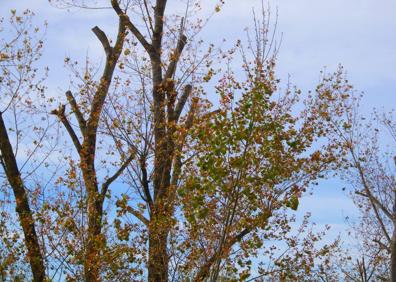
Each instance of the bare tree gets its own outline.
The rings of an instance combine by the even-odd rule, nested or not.
[[[367,278],[358,281],[368,281],[369,277],[381,277],[386,280],[396,281],[396,232],[396,208],[395,187],[396,183],[395,172],[394,152],[391,147],[386,147],[396,141],[396,126],[392,115],[374,113],[369,120],[359,113],[359,107],[360,97],[356,96],[344,105],[344,116],[328,116],[329,120],[333,125],[334,142],[341,142],[345,144],[344,159],[345,179],[353,186],[354,190],[352,197],[361,214],[360,221],[354,226],[354,230],[361,242],[364,253],[369,259],[360,259],[357,263],[361,272]],[[378,270],[374,275],[367,275],[367,263],[372,264],[371,268]],[[389,277],[384,278],[383,269],[389,268]]]

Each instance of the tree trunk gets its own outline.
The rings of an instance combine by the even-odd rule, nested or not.
[[[393,197],[394,195],[393,202],[393,232],[391,240],[391,280],[392,282],[396,282],[396,218],[396,190],[394,190],[394,192]],[[395,155],[393,159],[395,164],[396,166],[396,157]]]
[[[161,201],[157,201],[156,205],[153,210],[150,220],[149,233],[149,247],[148,270],[148,282],[168,282],[168,264],[169,260],[167,250],[167,245],[169,230],[169,225],[167,213],[165,209],[161,208],[163,205],[159,203]]]
[[[81,167],[84,181],[87,193],[87,205],[88,227],[88,234],[87,245],[85,250],[84,273],[86,282],[101,281],[100,273],[101,255],[101,251],[105,242],[105,241],[101,232],[102,228],[103,202],[102,198],[99,192],[95,166],[95,135],[91,134],[93,137],[85,141],[82,147],[81,154]],[[92,132],[88,132],[88,137],[89,135]]]
[[[95,200],[93,199],[88,199],[88,240],[85,255],[84,268],[85,282],[94,282],[101,281],[101,251],[103,248],[105,243],[105,239],[102,233],[102,205],[100,199]]]
[[[391,280],[392,282],[396,282],[396,227],[393,232],[391,243]]]
[[[168,282],[168,264],[167,243],[168,231],[162,230],[163,231],[156,230],[158,231],[151,231],[149,237],[149,253],[148,282]]]
[[[33,281],[38,282],[44,281],[45,277],[45,269],[38,239],[35,228],[35,225],[33,215],[29,205],[28,197],[20,173],[15,157],[1,113],[0,114],[0,147],[1,157],[6,175],[10,185],[12,187],[16,203],[16,210],[24,233],[25,243],[28,253],[28,258],[31,268],[33,276]]]

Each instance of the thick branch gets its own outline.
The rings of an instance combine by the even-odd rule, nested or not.
[[[139,211],[137,211],[134,209],[130,207],[128,207],[128,212],[135,216],[137,218],[144,224],[148,227],[149,225],[149,220],[142,215]]]
[[[178,101],[175,108],[174,115],[174,120],[177,122],[180,116],[188,98],[191,95],[192,91],[192,87],[189,83],[188,85],[186,85],[182,94],[178,100]]]
[[[96,138],[96,134],[100,117],[103,107],[105,100],[107,96],[117,62],[121,53],[125,37],[126,36],[124,23],[122,19],[120,19],[118,33],[114,48],[112,48],[111,56],[107,56],[105,67],[99,85],[93,98],[90,115],[87,122],[86,137],[86,145],[93,148],[95,147]]]
[[[66,115],[65,114],[65,105],[61,105],[58,110],[54,110],[50,113],[57,116],[64,126],[68,133],[71,138],[74,145],[79,154],[80,154],[82,147],[81,143],[74,130],[67,119]]]
[[[163,34],[164,19],[164,15],[167,2],[167,0],[157,0],[156,3],[155,10],[154,8],[155,24],[153,38],[153,46],[155,50],[159,50],[161,46]]]
[[[145,196],[147,203],[148,201],[149,206],[151,205],[153,201],[151,195],[149,188],[149,183],[147,170],[146,165],[146,160],[143,156],[140,160],[140,164],[142,175],[141,182],[142,180],[143,189]]]
[[[71,92],[72,91],[67,91],[66,94],[66,96],[76,117],[79,124],[80,129],[83,135],[85,136],[86,132],[86,122],[82,114],[74,97]]]
[[[182,169],[182,159],[181,161],[182,156],[181,153],[183,149],[185,142],[186,137],[188,130],[192,127],[195,115],[196,115],[197,103],[197,99],[193,99],[193,101],[190,109],[187,115],[187,118],[184,124],[184,131],[180,138],[181,141],[178,146],[174,161],[174,167],[172,176],[171,181],[171,185],[175,188],[179,180]]]
[[[176,70],[176,67],[179,60],[182,52],[187,42],[187,38],[183,33],[182,35],[183,29],[183,23],[182,23],[179,37],[176,48],[172,54],[171,56],[169,65],[164,78],[165,81],[172,78]]]
[[[148,52],[146,53],[152,54],[153,53],[153,49],[151,44],[149,44],[144,36],[131,21],[128,15],[124,12],[122,10],[119,5],[118,0],[112,0],[111,2],[113,8],[119,17],[124,21],[126,26],[138,40],[146,51]]]
[[[112,47],[111,47],[108,39],[105,33],[97,26],[95,26],[92,30],[99,40],[103,46],[104,49],[107,56],[111,56],[112,51]]]
[[[102,44],[107,55],[104,70],[92,99],[90,112],[86,124],[85,134],[80,155],[80,160],[82,173],[87,194],[87,215],[88,219],[87,242],[85,251],[84,268],[85,281],[100,281],[100,270],[101,260],[100,253],[101,247],[97,243],[102,237],[102,228],[103,208],[104,198],[101,193],[105,194],[107,190],[108,185],[104,184],[103,190],[99,192],[95,164],[97,133],[100,119],[115,69],[121,53],[126,34],[125,24],[122,18],[119,18],[119,22],[117,38],[113,47],[109,47],[110,44],[107,38],[99,28],[94,28],[93,30]],[[118,177],[115,174],[114,178]]]

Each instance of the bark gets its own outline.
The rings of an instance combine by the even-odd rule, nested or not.
[[[155,237],[155,232],[150,232],[149,247],[149,256],[148,279],[149,282],[168,282],[168,265],[167,244],[167,238],[161,237]],[[163,234],[158,234],[161,235],[167,236],[167,233],[164,232]]]
[[[38,238],[35,228],[35,224],[32,212],[29,205],[28,197],[15,157],[1,113],[0,114],[0,148],[2,164],[3,164],[7,179],[11,187],[12,187],[16,203],[16,209],[23,232],[25,243],[28,253],[28,258],[33,276],[33,281],[38,282],[44,281],[45,277],[45,269]]]
[[[396,190],[394,190],[393,197],[393,222],[393,232],[391,241],[391,245],[390,250],[391,248],[391,280],[392,282],[396,282]],[[394,157],[394,160],[396,166],[396,157]]]
[[[393,233],[392,239],[391,242],[391,276],[391,280],[392,282],[396,282],[396,228]]]
[[[94,192],[92,187],[87,188],[89,194],[88,199],[88,237],[85,255],[84,268],[85,282],[101,281],[100,271],[100,267],[101,261],[100,254],[104,243],[104,239],[101,232],[102,230],[102,224],[103,208],[102,202]]]
[[[149,233],[149,248],[148,271],[148,282],[168,282],[168,262],[169,262],[167,250],[167,245],[169,229],[166,225],[166,218],[165,218],[156,212],[154,212],[150,220]]]

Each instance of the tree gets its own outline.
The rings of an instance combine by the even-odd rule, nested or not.
[[[87,194],[87,212],[88,218],[87,243],[84,260],[84,275],[86,281],[100,281],[100,272],[101,256],[100,252],[105,239],[102,232],[103,216],[103,207],[105,198],[110,184],[116,180],[129,164],[134,156],[133,152],[129,155],[116,172],[105,180],[99,188],[97,174],[95,167],[95,161],[97,142],[97,133],[100,119],[115,69],[122,51],[125,39],[127,22],[124,17],[120,17],[117,39],[112,47],[107,37],[103,31],[96,26],[92,30],[95,34],[103,46],[106,56],[106,61],[104,70],[99,82],[94,91],[87,120],[83,115],[73,95],[70,91],[66,91],[66,96],[76,117],[83,141],[81,142],[65,114],[65,106],[61,105],[58,110],[54,110],[52,113],[57,116],[64,126],[71,138],[80,158],[80,162],[79,166],[82,172],[84,184]]]
[[[175,203],[170,200],[171,196],[170,192],[172,169],[176,153],[175,136],[180,118],[187,101],[193,90],[192,86],[188,84],[182,87],[181,80],[177,81],[174,77],[181,54],[187,42],[187,38],[185,34],[185,19],[181,19],[177,28],[164,31],[166,1],[156,1],[155,6],[143,1],[135,3],[127,3],[123,6],[117,1],[111,1],[111,6],[119,17],[120,25],[119,36],[115,48],[111,48],[105,34],[96,27],[93,30],[100,40],[107,55],[107,59],[104,76],[98,86],[94,83],[93,87],[98,89],[93,97],[92,105],[86,127],[83,131],[83,144],[79,145],[79,139],[65,117],[64,105],[54,112],[64,124],[81,156],[80,166],[84,176],[84,183],[88,192],[88,213],[93,226],[88,232],[94,234],[92,241],[104,241],[97,238],[100,234],[101,216],[107,188],[98,195],[94,170],[95,142],[97,131],[109,88],[113,78],[113,71],[118,63],[121,69],[123,64],[119,60],[125,39],[126,31],[130,32],[139,43],[148,57],[150,64],[149,69],[151,96],[150,101],[144,100],[150,107],[150,120],[145,121],[150,127],[150,132],[154,137],[146,142],[144,151],[138,150],[136,144],[130,143],[131,135],[125,140],[120,139],[120,129],[117,135],[110,131],[109,136],[115,137],[115,141],[127,143],[130,151],[134,152],[133,157],[138,159],[142,178],[138,181],[143,184],[140,190],[144,191],[143,198],[149,211],[150,219],[145,219],[143,215],[136,211],[132,213],[147,226],[149,251],[148,260],[148,271],[149,281],[168,281],[168,264],[167,243],[171,226],[166,220],[172,217]],[[99,258],[100,248],[93,246],[87,248],[86,264],[90,264],[91,257],[94,261],[92,266],[85,266],[86,281],[99,280]],[[142,15],[148,29],[147,34],[143,35],[129,17],[127,13],[135,10],[142,7]],[[68,98],[78,121],[80,129],[84,129],[84,121],[76,105],[81,104],[76,102],[69,91]],[[153,153],[154,157],[152,171],[148,177],[146,158]],[[173,43],[175,30],[178,34],[175,47],[166,45]],[[124,55],[133,54],[130,49],[124,49]],[[138,73],[146,75],[144,68]],[[128,163],[118,172],[117,177],[128,164]],[[117,115],[120,110],[116,108],[113,112]],[[130,44],[132,49],[135,44],[134,39]],[[165,61],[164,56],[169,54],[169,59]],[[70,4],[79,6],[76,1]],[[114,57],[112,51],[117,52]],[[121,112],[122,117],[126,112]],[[163,39],[167,36],[167,42]],[[188,70],[190,76],[191,70]],[[102,120],[103,124],[107,122]]]
[[[30,264],[33,277],[33,281],[44,281],[46,274],[43,254],[38,235],[33,211],[30,202],[34,196],[28,187],[30,185],[29,176],[33,174],[37,167],[31,167],[27,165],[34,155],[41,150],[46,133],[46,128],[38,126],[31,129],[32,134],[23,129],[24,125],[23,119],[30,113],[35,111],[35,106],[32,105],[32,99],[39,99],[44,90],[39,72],[35,65],[41,54],[43,43],[39,35],[39,28],[32,24],[33,13],[27,10],[20,15],[13,9],[10,18],[6,26],[1,28],[2,37],[0,41],[0,90],[1,94],[0,107],[0,163],[5,175],[6,183],[5,189],[11,189],[15,200],[13,201],[24,236],[24,245],[27,250],[27,258]],[[15,256],[18,252],[16,245],[9,245],[10,252],[5,260],[6,264],[1,266],[1,276],[6,280],[7,266],[12,261],[19,260]],[[31,151],[24,152],[21,148],[29,138],[35,140]],[[8,223],[2,223],[5,231]],[[3,216],[8,217],[7,213],[3,211]],[[4,242],[8,240],[7,236],[3,238]],[[3,17],[0,22],[4,24]],[[14,277],[11,272],[10,278]]]
[[[359,272],[368,275],[359,275],[367,279],[362,281],[368,281],[372,278],[383,281],[396,281],[396,264],[395,260],[396,254],[395,242],[396,238],[395,228],[396,208],[396,202],[394,189],[395,185],[394,169],[395,165],[394,158],[395,154],[391,148],[386,149],[386,144],[396,141],[396,128],[392,114],[383,114],[375,113],[369,120],[359,112],[360,97],[354,94],[350,100],[343,105],[343,115],[326,115],[332,125],[334,141],[345,144],[343,161],[344,177],[353,188],[352,198],[360,213],[360,221],[353,226],[353,231],[360,242],[363,256],[357,262]]]
[[[323,94],[321,87],[305,101],[306,106],[300,113],[292,116],[301,93],[287,90],[285,95],[275,96],[278,84],[274,74],[275,60],[259,60],[264,57],[256,57],[252,64],[246,61],[247,80],[239,84],[230,73],[224,77],[218,87],[223,103],[216,115],[197,123],[192,134],[193,138],[191,151],[194,155],[184,168],[186,179],[179,192],[182,199],[186,225],[189,235],[186,244],[191,246],[191,257],[196,260],[196,269],[189,269],[188,273],[197,273],[193,281],[216,281],[221,269],[231,269],[242,274],[241,279],[249,274],[249,262],[252,256],[265,242],[269,231],[275,232],[277,225],[270,225],[270,219],[280,216],[284,208],[298,209],[300,196],[319,178],[324,177],[327,172],[337,167],[341,147],[325,140],[329,131],[328,124],[322,121],[319,99]],[[327,95],[332,98],[335,91],[349,91],[348,87],[343,88],[340,71],[329,78]],[[329,102],[336,113],[343,98],[339,99],[334,98]],[[238,94],[238,90],[242,92],[240,99],[234,103],[234,97]],[[321,141],[321,150],[314,150]],[[245,274],[241,269],[247,268]]]

